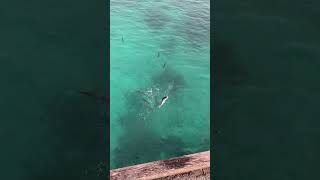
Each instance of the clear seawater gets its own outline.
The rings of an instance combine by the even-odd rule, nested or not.
[[[110,7],[111,11],[110,52],[110,88],[111,99],[110,108],[111,168],[116,168],[198,152],[208,150],[210,146],[210,64],[210,0],[200,0],[196,1],[186,0],[144,0],[140,1],[124,0],[111,0]],[[169,97],[165,104],[160,108],[156,107],[163,96]]]

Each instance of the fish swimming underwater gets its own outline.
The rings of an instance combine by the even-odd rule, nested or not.
[[[161,102],[158,106],[158,108],[161,108],[167,100],[168,98],[168,96],[166,96],[162,98]]]
[[[104,103],[108,103],[110,99],[108,98],[110,97],[100,96],[92,92],[84,91],[78,91],[79,94],[80,92],[80,94],[95,98],[95,99]]]
[[[164,63],[162,67],[165,68],[166,67],[166,63]]]

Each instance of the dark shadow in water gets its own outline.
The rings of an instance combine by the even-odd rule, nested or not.
[[[218,38],[213,45],[213,60],[214,72],[215,88],[216,86],[214,97],[214,105],[215,109],[214,113],[218,113],[214,117],[221,120],[213,122],[213,125],[215,133],[214,138],[218,140],[215,144],[219,144],[221,139],[225,138],[222,133],[227,124],[232,122],[228,122],[228,118],[230,114],[230,106],[227,104],[234,101],[238,98],[238,93],[230,93],[231,90],[243,85],[247,83],[248,77],[248,71],[245,65],[243,65],[239,56],[235,50],[237,46],[227,41],[222,41]]]
[[[76,91],[80,94],[84,96],[90,97],[95,100],[102,103],[107,104],[111,103],[110,102],[110,98],[106,96],[100,95],[96,93],[91,91],[81,90],[80,91]]]
[[[319,145],[318,140],[320,135],[318,130],[319,126],[319,82],[319,64],[319,54],[313,53],[313,48],[318,46],[319,34],[313,21],[319,9],[319,2],[313,1],[314,8],[305,9],[304,2],[280,1],[272,1],[258,2],[250,0],[243,4],[220,1],[216,13],[217,36],[239,46],[230,45],[236,50],[235,56],[228,57],[234,61],[234,69],[238,66],[240,78],[228,68],[220,68],[224,66],[228,67],[232,65],[224,65],[225,56],[230,56],[225,50],[216,50],[217,74],[220,78],[217,82],[217,114],[213,124],[223,132],[216,135],[215,139],[216,175],[217,179],[231,180],[236,179],[319,179],[319,174],[317,169],[319,160]],[[239,101],[235,102],[232,98],[226,98],[236,96]],[[235,82],[233,87],[229,82]],[[308,47],[304,45],[312,45]]]
[[[152,80],[153,84],[159,85],[161,87],[168,87],[171,83],[173,86],[171,91],[174,93],[181,88],[187,87],[186,86],[187,84],[183,76],[169,67],[167,67],[161,73],[156,75],[152,77]]]
[[[214,55],[213,64],[215,64],[216,78],[218,85],[219,88],[221,84],[229,86],[237,86],[247,82],[246,81],[248,77],[248,70],[247,70],[245,65],[242,64],[235,50],[236,46],[231,44],[232,43],[222,42],[217,40],[213,46],[213,51]]]
[[[175,38],[171,37],[169,38],[167,38],[169,39],[159,45],[160,51],[161,54],[170,55],[170,54],[174,54],[175,51],[177,46],[177,40]]]
[[[113,154],[114,154],[112,158],[114,163],[114,168],[149,162],[161,159],[161,154],[164,153],[164,158],[183,155],[189,152],[184,151],[185,145],[181,139],[177,137],[173,136],[162,138],[152,130],[151,126],[152,122],[152,116],[146,116],[146,119],[142,119],[137,115],[146,111],[146,107],[141,95],[138,90],[138,92],[132,92],[127,95],[127,100],[126,104],[128,111],[119,120],[122,126],[124,134],[118,139],[118,146]],[[162,87],[167,87],[170,82],[169,80],[173,80],[176,82],[172,90],[175,91],[182,87],[186,85],[186,84],[182,76],[172,70],[168,70],[152,78],[154,83],[158,83]]]
[[[153,30],[159,30],[164,28],[170,21],[171,20],[169,15],[164,11],[158,8],[153,8],[145,11],[145,15],[144,20],[148,27]]]
[[[46,139],[52,143],[49,143],[50,147],[43,147],[43,149],[50,149],[51,152],[49,156],[34,159],[25,165],[28,170],[30,179],[101,179],[101,177],[107,177],[106,154],[107,150],[106,138],[107,134],[106,123],[106,105],[91,99],[92,98],[85,98],[77,93],[66,95],[62,95],[58,98],[54,99],[52,103],[47,106],[47,112],[42,116],[49,124],[50,128],[48,133],[50,136]],[[44,166],[39,167],[34,164],[47,164]],[[37,156],[37,154],[34,154],[30,157]],[[34,153],[42,152],[38,150]]]
[[[131,165],[144,163],[161,159],[161,153],[165,154],[164,158],[183,155],[187,153],[184,149],[185,145],[182,140],[178,138],[173,136],[166,138],[161,138],[150,129],[151,128],[146,126],[146,122],[142,122],[144,123],[139,123],[128,125],[125,127],[125,133],[118,141],[119,143],[117,148],[114,153],[114,166],[116,166],[111,168],[117,168]],[[150,121],[151,119],[147,119]]]
[[[127,122],[131,120],[135,123],[128,123],[124,126],[125,134],[121,136],[118,140],[119,143],[117,148],[114,153],[114,157],[110,157],[114,160],[115,167],[120,167],[132,165],[142,163],[153,160],[159,157],[160,153],[162,150],[162,144],[159,137],[155,134],[147,127],[145,122],[143,122],[139,119],[135,119],[134,120],[135,116],[130,116]]]
[[[185,146],[182,140],[178,138],[173,136],[165,138],[162,138],[153,132],[150,126],[151,118],[144,120],[137,117],[137,112],[130,113],[126,114],[121,118],[126,122],[122,124],[125,133],[118,140],[119,143],[117,149],[115,150],[113,159],[115,168],[137,164],[149,162],[150,161],[159,160],[161,153],[165,153],[166,157],[182,155],[186,152],[183,149]]]
[[[167,153],[167,157],[173,157],[185,155],[190,153],[192,153],[187,150],[184,149],[186,145],[184,143],[182,139],[174,136],[167,136],[169,137],[161,138],[162,145],[163,143],[163,147],[165,150],[166,155]]]
[[[21,180],[56,179],[97,179],[97,173],[92,171],[90,177],[84,175],[85,168],[95,167],[99,162],[106,160],[108,151],[106,142],[107,130],[99,126],[105,119],[106,115],[102,113],[103,105],[98,105],[77,94],[67,95],[63,93],[64,89],[80,90],[82,88],[91,88],[95,86],[107,86],[107,56],[107,37],[104,27],[107,26],[105,15],[107,9],[104,1],[91,1],[87,0],[49,1],[34,0],[36,1],[0,1],[1,13],[0,18],[2,22],[0,32],[1,39],[0,48],[0,79],[1,83],[0,94],[0,112],[1,116],[0,135],[1,146],[0,151],[0,179]],[[56,98],[52,98],[56,94],[60,94]],[[52,104],[46,107],[48,103]]]

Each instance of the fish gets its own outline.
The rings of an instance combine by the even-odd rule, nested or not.
[[[163,66],[164,69],[166,67],[166,63],[164,63]]]
[[[86,91],[78,91],[78,93],[82,94],[80,95],[85,95],[91,97],[92,97],[98,100],[106,103],[109,102],[109,97],[104,96],[100,96],[92,92]]]
[[[161,100],[161,102],[158,106],[158,108],[161,108],[167,100],[169,97],[168,96],[164,96]]]

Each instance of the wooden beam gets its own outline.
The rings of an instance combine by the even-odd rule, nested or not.
[[[209,180],[210,178],[210,150],[205,152],[197,153],[165,160],[158,161],[142,164],[121,168],[110,171],[110,180],[139,180],[170,179],[170,180],[177,179],[181,180],[185,179]]]

